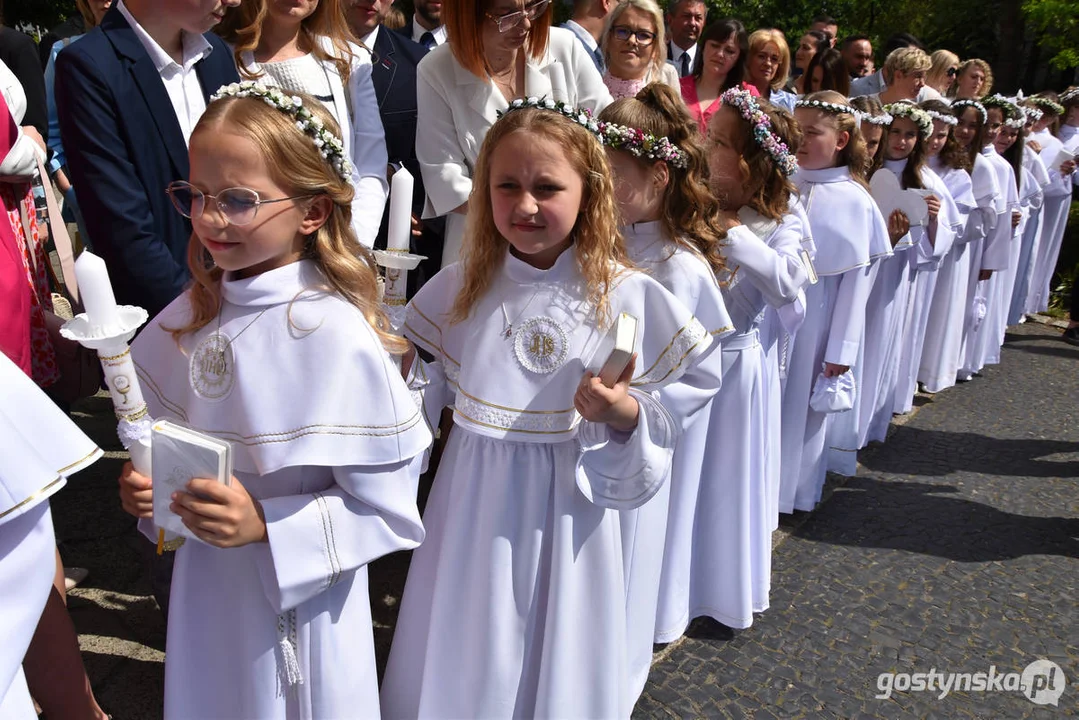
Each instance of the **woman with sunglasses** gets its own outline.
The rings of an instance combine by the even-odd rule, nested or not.
[[[474,167],[486,133],[514,98],[545,98],[597,113],[612,100],[589,53],[571,31],[551,27],[552,7],[550,0],[457,0],[442,7],[449,42],[430,51],[417,67],[418,110],[416,152],[422,171],[427,198],[423,218],[447,216],[442,267],[456,262],[462,245]]]
[[[959,57],[954,53],[944,48],[933,52],[930,57],[932,64],[926,76],[924,94],[928,98],[944,97],[958,74],[958,69],[960,62]]]
[[[663,14],[658,5],[652,0],[623,0],[609,13],[600,45],[605,57],[607,68],[603,81],[615,99],[635,96],[646,85],[656,82],[667,84],[675,90],[680,91],[678,71],[666,61]]]

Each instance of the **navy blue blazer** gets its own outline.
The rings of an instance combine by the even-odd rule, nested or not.
[[[192,231],[190,222],[172,207],[165,189],[170,182],[189,177],[188,146],[157,68],[115,4],[95,29],[57,55],[55,90],[60,126],[70,174],[89,235],[94,238],[94,250],[105,259],[118,303],[143,306],[153,316],[182,292],[189,278],[185,254]],[[230,49],[216,35],[206,35],[214,50],[195,67],[206,100],[221,86],[239,80]]]

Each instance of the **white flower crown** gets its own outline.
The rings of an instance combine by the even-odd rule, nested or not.
[[[270,87],[254,81],[243,81],[221,87],[211,98],[211,103],[226,98],[260,98],[269,105],[293,117],[298,129],[311,138],[321,155],[334,169],[343,180],[350,181],[352,172],[352,166],[345,154],[342,140],[325,128],[323,122],[307,108],[303,106],[302,98],[295,96],[288,96],[276,87]]]
[[[981,99],[981,102],[987,109],[993,107],[1000,109],[1003,115],[1004,123],[1005,126],[1013,129],[1020,129],[1026,125],[1026,117],[1021,107],[1014,101],[998,93],[991,96],[987,96]]]
[[[894,119],[892,115],[884,112],[880,115],[875,116],[868,112],[860,111],[855,109],[855,114],[859,121],[859,123],[866,122],[873,125],[882,126],[890,125]]]
[[[599,122],[595,120],[588,109],[578,109],[563,102],[544,97],[517,98],[509,103],[507,110],[496,112],[496,117],[500,119],[511,112],[523,109],[541,109],[555,112],[567,118],[586,129],[602,141]]]
[[[1079,98],[1079,87],[1077,87],[1060,94],[1059,97],[1060,103],[1067,103],[1071,101]]]
[[[909,119],[917,125],[923,138],[927,138],[932,134],[933,128],[932,117],[925,111],[910,103],[904,102],[898,102],[884,106],[884,111],[893,116],[893,120],[898,117],[904,117]]]
[[[924,110],[934,121],[939,121],[949,126],[956,126],[958,123],[958,118],[951,114],[930,110]]]
[[[849,114],[853,115],[857,118],[861,113],[851,106],[817,100],[808,101],[806,100],[798,100],[795,106],[796,108],[805,108],[821,110],[829,113],[838,114]]]
[[[962,99],[958,100],[954,100],[951,105],[953,112],[961,113],[964,108],[974,108],[978,113],[983,124],[987,123],[987,111],[984,105],[976,100],[968,99]]]
[[[1044,111],[1039,108],[1030,106],[1020,106],[1026,117],[1027,122],[1036,123],[1042,119],[1044,115]]]
[[[1029,103],[1044,111],[1052,112],[1058,115],[1065,115],[1065,107],[1049,98],[1037,96],[1032,96],[1025,99],[1027,103]]]
[[[741,117],[751,124],[753,140],[768,153],[782,173],[789,178],[797,169],[797,160],[784,141],[773,131],[769,117],[749,92],[737,87],[733,87],[722,93],[721,102],[739,111]]]

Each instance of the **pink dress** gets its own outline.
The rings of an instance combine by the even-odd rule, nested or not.
[[[706,135],[709,121],[722,105],[721,98],[717,97],[708,108],[703,108],[698,97],[696,87],[696,80],[691,74],[680,79],[681,94],[690,113],[697,121],[701,134]],[[750,92],[752,96],[759,97],[759,91],[748,83],[742,82],[742,88]]]

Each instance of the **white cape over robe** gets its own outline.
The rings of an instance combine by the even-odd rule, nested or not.
[[[393,362],[358,309],[334,293],[322,290],[326,280],[312,261],[304,260],[250,278],[222,281],[223,308],[219,319],[176,342],[166,328],[181,327],[191,315],[186,292],[161,312],[140,335],[132,348],[152,416],[177,420],[232,444],[235,476],[263,506],[269,541],[224,550],[189,539],[177,552],[171,590],[165,676],[165,718],[200,719],[218,717],[288,720],[379,715],[379,709],[366,563],[391,552],[416,547],[424,537],[415,498],[420,467],[431,436],[423,417]],[[229,349],[223,374],[200,362],[214,335],[226,337]]]
[[[443,406],[454,404],[454,423],[424,515],[428,539],[413,556],[382,691],[385,718],[629,717],[635,697],[629,676],[622,532],[619,510],[632,510],[651,500],[668,478],[677,429],[654,392],[679,380],[711,346],[709,332],[661,285],[641,272],[621,271],[609,295],[611,318],[624,311],[638,318],[638,362],[632,392],[640,407],[638,427],[627,435],[581,419],[573,407],[573,394],[607,329],[598,327],[572,247],[547,270],[536,269],[509,254],[465,321],[450,323],[449,314],[460,287],[462,267],[456,263],[442,270],[416,294],[409,306],[406,334],[438,360],[418,370],[429,418],[437,418]]]

